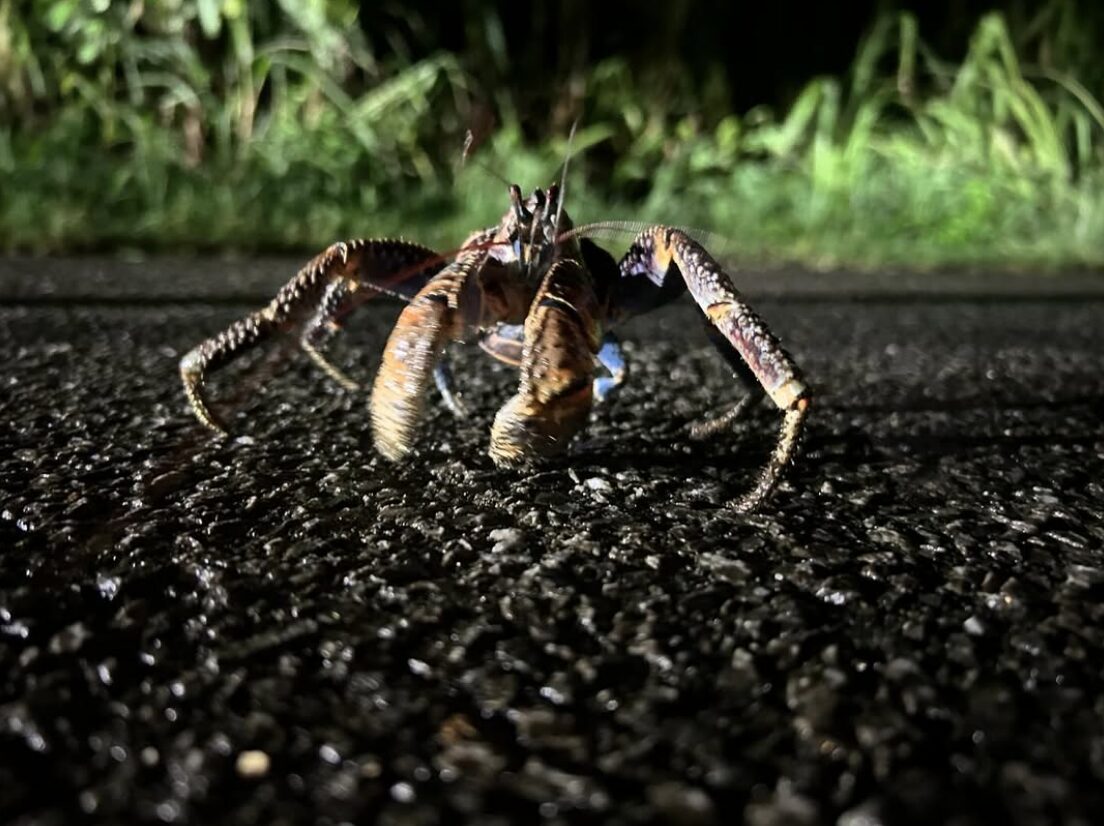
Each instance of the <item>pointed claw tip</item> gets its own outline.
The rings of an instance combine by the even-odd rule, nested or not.
[[[725,429],[727,422],[722,422],[717,419],[709,419],[709,420],[693,422],[686,426],[686,430],[691,440],[696,441],[701,441],[706,439]]]
[[[764,503],[764,498],[748,494],[730,503],[729,507],[737,512],[745,515],[755,513]]]
[[[203,405],[198,407],[193,407],[193,411],[196,417],[207,429],[220,438],[230,438],[231,435],[228,428],[218,419]]]
[[[456,418],[463,419],[468,417],[469,413],[466,405],[458,399],[454,399],[452,404],[449,406],[450,410]]]

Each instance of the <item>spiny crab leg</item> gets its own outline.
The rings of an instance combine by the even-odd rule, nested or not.
[[[711,418],[695,422],[689,427],[689,436],[696,441],[705,441],[729,429],[736,422],[743,418],[759,399],[760,395],[746,394],[722,413]]]
[[[309,320],[300,342],[320,367],[340,382],[354,384],[322,356],[319,346],[339,317],[374,294],[385,293],[403,295],[414,292],[444,265],[441,257],[430,249],[403,241],[387,240],[353,240],[333,245],[302,268],[277,294],[267,306],[232,324],[221,333],[204,341],[185,355],[180,362],[180,372],[186,396],[197,418],[211,430],[226,436],[226,427],[210,410],[202,390],[206,377],[241,354],[277,334],[289,331]]]
[[[669,300],[679,290],[672,280],[678,275],[710,322],[738,354],[775,405],[785,413],[774,450],[752,489],[731,504],[740,511],[755,510],[768,498],[797,452],[811,397],[797,366],[764,322],[744,301],[724,271],[705,249],[681,230],[656,225],[640,233],[620,263],[622,312],[643,312]]]
[[[352,309],[358,297],[367,298],[371,296],[371,291],[357,291],[356,286],[344,278],[331,283],[326,289],[315,313],[304,329],[299,339],[301,348],[322,371],[344,389],[352,393],[360,389],[360,385],[331,362],[326,356],[323,349],[328,340],[340,329],[340,318]]]
[[[732,369],[734,375],[744,394],[723,412],[692,424],[689,429],[690,438],[697,441],[705,440],[730,429],[734,423],[740,420],[757,404],[764,398],[765,393],[754,374],[726,336],[717,329],[707,317],[703,317],[708,338]]]

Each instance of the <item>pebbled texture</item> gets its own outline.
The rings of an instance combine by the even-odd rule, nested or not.
[[[615,823],[1092,823],[1104,804],[1104,419],[1104,296],[988,298],[764,300],[742,285],[803,366],[818,395],[804,454],[764,514],[744,518],[721,505],[748,485],[771,446],[777,415],[764,405],[731,435],[697,444],[680,427],[732,401],[732,377],[701,332],[695,307],[678,306],[626,326],[623,339],[633,378],[564,459],[529,474],[496,471],[484,450],[495,408],[516,388],[516,373],[471,347],[450,350],[471,416],[461,423],[434,404],[408,462],[394,467],[372,449],[364,396],[342,393],[286,340],[281,362],[259,354],[211,378],[237,440],[210,440],[181,399],[175,363],[194,342],[257,304],[206,305],[198,265],[190,303],[0,303],[0,822],[17,823]],[[348,374],[369,379],[398,306],[364,307],[330,353]]]

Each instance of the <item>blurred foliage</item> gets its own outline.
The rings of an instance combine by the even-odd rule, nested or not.
[[[455,7],[462,24],[387,2],[368,20],[350,0],[114,0],[0,0],[0,249],[46,251],[98,248],[318,248],[338,238],[399,233],[437,244],[456,243],[473,227],[495,220],[506,204],[504,189],[483,167],[527,187],[549,183],[563,159],[571,121],[579,119],[568,204],[577,221],[638,217],[712,229],[729,239],[728,253],[746,259],[798,259],[815,265],[903,263],[1104,264],[1104,63],[1096,47],[1103,14],[1074,0],[1051,0],[1030,13],[1016,4],[1008,15],[989,13],[976,24],[965,56],[952,62],[934,53],[911,12],[884,13],[867,30],[846,77],[815,77],[778,113],[763,105],[740,114],[732,111],[732,79],[720,64],[704,70],[682,63],[669,45],[689,29],[684,1],[669,4],[646,66],[621,53],[592,62],[584,43],[566,39],[553,63],[544,48],[510,49],[517,28],[489,3],[466,0]],[[555,26],[534,13],[530,43],[555,42]],[[482,144],[461,169],[460,146],[469,127]],[[586,5],[568,2],[565,14],[586,15]]]

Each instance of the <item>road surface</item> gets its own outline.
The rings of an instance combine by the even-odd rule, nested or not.
[[[773,824],[1092,823],[1104,804],[1104,277],[812,276],[783,272],[740,282],[818,389],[804,456],[765,513],[744,517],[723,506],[749,484],[772,444],[778,416],[766,407],[715,443],[690,442],[686,423],[734,399],[732,380],[701,334],[693,307],[675,307],[624,331],[633,379],[613,406],[599,410],[568,456],[531,473],[497,472],[485,454],[491,416],[511,389],[511,372],[474,351],[457,352],[454,365],[473,415],[461,422],[434,405],[412,460],[393,467],[371,451],[364,395],[342,392],[285,343],[218,374],[211,389],[238,438],[210,439],[186,410],[175,367],[184,351],[266,299],[297,262],[19,260],[0,263],[0,822],[22,823],[450,823]],[[396,306],[363,308],[332,351],[347,372],[370,379]]]

